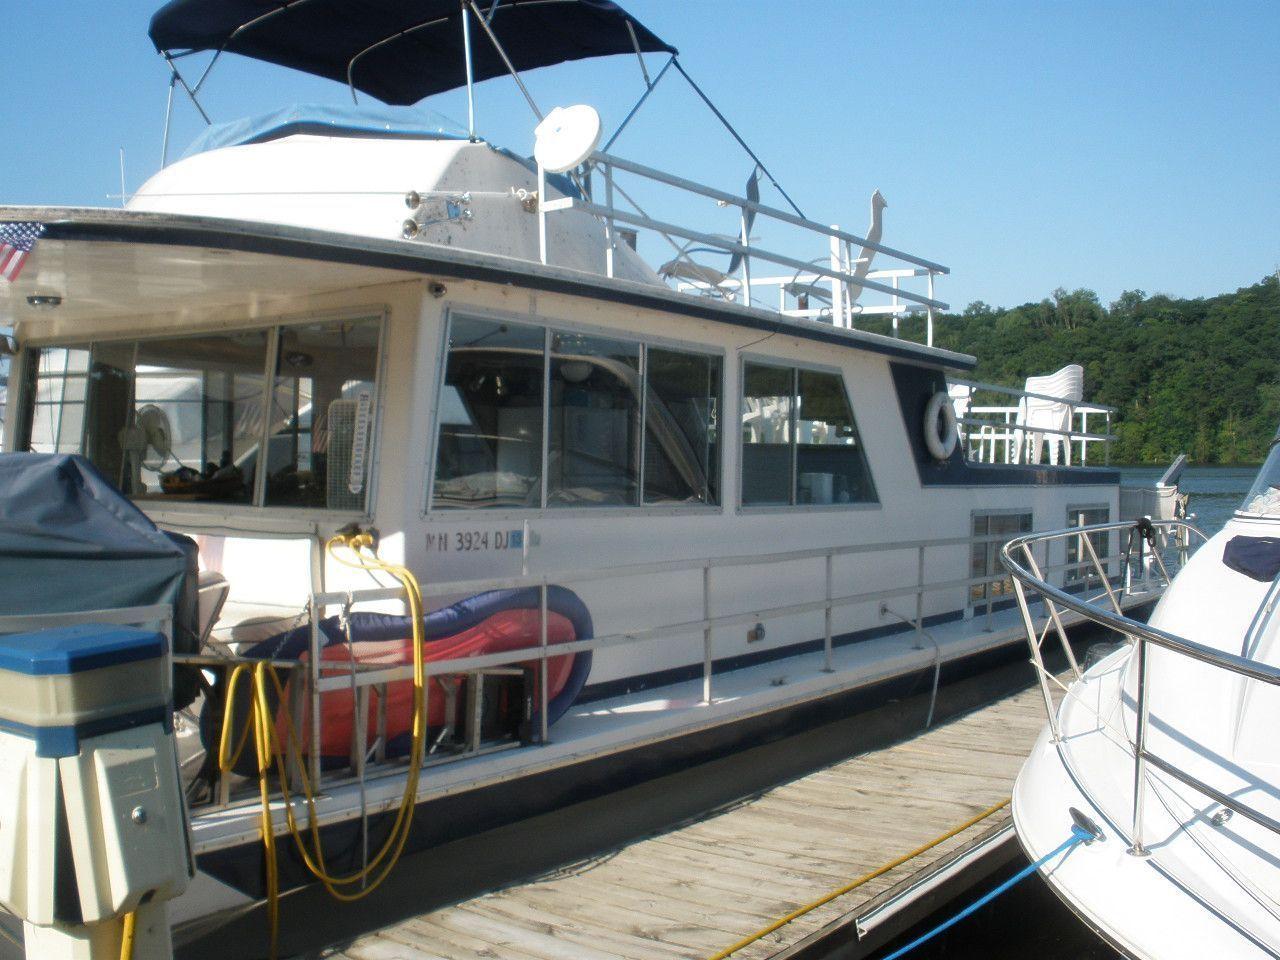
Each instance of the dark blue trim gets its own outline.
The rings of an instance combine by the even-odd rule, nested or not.
[[[948,460],[938,461],[929,453],[924,440],[924,413],[930,398],[936,393],[947,391],[946,377],[940,369],[891,362],[890,366],[907,437],[909,441],[921,484],[926,486],[1040,486],[1063,485],[1119,485],[1120,473],[1116,469],[1080,466],[982,464],[969,462],[960,443]]]
[[[31,676],[58,676],[163,657],[167,642],[162,634],[129,627],[95,624],[86,624],[23,634],[16,634],[0,637],[0,670]]]
[[[172,709],[170,705],[163,705],[71,725],[49,726],[33,726],[0,717],[0,729],[36,742],[36,756],[44,758],[57,758],[79,755],[81,740],[156,723],[160,724],[168,734],[172,732]]]
[[[50,212],[44,240],[122,242],[201,247],[396,270],[427,276],[494,283],[581,297],[710,321],[760,332],[835,345],[847,349],[887,356],[942,369],[972,370],[977,360],[961,355],[942,357],[896,345],[888,338],[861,341],[830,325],[804,325],[757,311],[748,312],[690,296],[674,298],[619,285],[602,277],[594,282],[513,269],[494,264],[462,263],[433,257],[430,250],[420,246],[413,254],[337,245],[332,234],[321,241],[168,224],[55,220]]]

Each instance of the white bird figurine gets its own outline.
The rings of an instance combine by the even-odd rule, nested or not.
[[[874,244],[879,244],[883,229],[882,216],[887,202],[878,189],[873,194],[870,201],[871,213],[870,224],[864,240]],[[854,265],[853,276],[854,281],[863,279],[869,271],[876,252],[874,248],[864,246],[859,257]],[[851,294],[851,305],[856,303],[862,292],[862,287],[854,284]]]

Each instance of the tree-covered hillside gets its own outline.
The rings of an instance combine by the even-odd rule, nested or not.
[[[1085,400],[1119,407],[1114,423],[1113,463],[1166,463],[1179,452],[1187,452],[1196,464],[1260,462],[1280,422],[1280,283],[1274,275],[1252,286],[1211,298],[1187,300],[1129,290],[1107,308],[1091,290],[1055,291],[1051,299],[1000,310],[976,301],[959,314],[940,317],[935,328],[937,345],[977,356],[976,380],[1020,386],[1026,376],[1048,373],[1075,361],[1085,368]]]

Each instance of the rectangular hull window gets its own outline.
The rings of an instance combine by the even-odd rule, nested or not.
[[[345,510],[362,509],[371,465],[372,419],[380,324],[375,319],[350,322],[294,326],[281,331],[269,413],[265,502],[270,506],[300,506]]]
[[[379,318],[165,338],[97,342],[86,348],[50,347],[39,351],[30,414],[32,450],[83,453],[111,481],[133,499],[164,503],[210,503],[359,510],[364,507],[372,454],[376,368],[381,326]],[[274,345],[277,361],[271,394],[266,390],[268,360]]]
[[[786,505],[833,505],[876,502],[876,493],[841,374],[749,363],[744,365],[742,413],[743,448],[742,499],[743,506]]]
[[[838,374],[800,369],[798,373],[798,396],[796,438],[797,504],[833,504],[874,501],[876,497],[842,380]]]
[[[435,509],[514,507],[538,507],[541,502],[545,331],[541,328],[456,317],[451,321],[448,360],[439,407],[439,435],[433,501]]]
[[[991,536],[997,539],[973,543],[971,549],[971,577],[976,580],[1002,574],[1004,569],[999,558],[1000,550],[1007,541],[1032,530],[1033,518],[1031,512],[1019,513],[976,513],[973,517],[973,534],[975,538]],[[1002,602],[1013,595],[1012,581],[1007,577],[1002,577],[990,581],[972,584],[970,590],[970,602],[973,607],[988,603]]]
[[[720,358],[655,348],[648,348],[645,367],[647,383],[645,406],[646,428],[644,466],[644,498],[646,504],[718,503],[720,459],[719,420],[721,365]]]
[[[793,443],[794,369],[747,363],[744,372],[742,419],[743,452],[742,457],[742,501],[744,505],[786,505],[792,503],[793,475]]]
[[[638,505],[640,451],[640,348],[638,344],[566,333],[553,333],[550,365],[547,505],[552,506],[587,506]]]
[[[38,352],[29,444],[30,451],[42,453],[80,453],[83,436],[90,353],[87,349],[65,348],[46,348]]]

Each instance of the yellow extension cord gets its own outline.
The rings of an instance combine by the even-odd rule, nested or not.
[[[796,909],[763,928],[711,956],[706,960],[722,960],[800,917],[844,895],[952,838],[999,811],[1010,803],[1010,799],[1005,799],[927,843],[826,894],[822,897]]]
[[[252,729],[257,760],[266,878],[271,957],[276,958],[279,926],[279,875],[271,807],[270,776],[273,762],[280,782],[287,828],[306,866],[335,899],[346,902],[358,900],[372,893],[389,875],[401,855],[410,832],[426,738],[426,685],[422,625],[423,603],[419,584],[406,567],[386,563],[377,557],[369,533],[336,535],[326,542],[327,553],[339,562],[356,569],[385,572],[399,581],[405,589],[412,626],[414,695],[411,745],[403,795],[392,829],[380,850],[357,872],[339,876],[328,873],[315,806],[315,786],[300,762],[299,777],[308,809],[310,843],[303,837],[293,812],[293,793],[285,770],[287,750],[302,758],[302,747],[288,711],[283,712],[287,734],[284,751],[278,739],[268,693],[273,688],[280,703],[286,700],[285,688],[268,660],[234,667],[228,682],[218,758],[222,775],[227,776],[237,763]],[[252,714],[234,750],[229,749],[236,687],[242,675],[252,672],[253,687]],[[356,560],[345,560],[335,552],[340,546],[349,550]],[[346,890],[360,883],[359,890]]]
[[[124,916],[123,921],[121,946],[119,956],[121,960],[132,960],[135,935],[136,915],[133,911]]]

